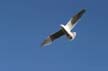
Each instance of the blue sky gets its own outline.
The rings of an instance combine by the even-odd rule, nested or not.
[[[108,8],[107,10],[108,5],[108,1],[106,0],[54,0],[0,0],[0,71],[108,71],[108,19]],[[60,26],[60,24],[66,24],[67,22],[70,18],[72,16],[78,12],[82,9],[85,8],[87,11],[78,24],[73,30],[73,31],[77,32],[77,36],[75,40],[71,42],[67,40],[66,36],[62,37],[51,45],[47,47],[43,48],[40,48],[40,45],[43,40],[50,34],[59,30]]]

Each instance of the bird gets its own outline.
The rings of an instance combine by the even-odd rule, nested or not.
[[[60,26],[60,30],[48,36],[41,44],[42,47],[50,45],[53,41],[59,38],[64,35],[66,35],[67,39],[72,40],[74,40],[76,36],[76,32],[72,32],[72,30],[76,25],[79,21],[82,16],[86,11],[87,10],[83,9],[81,10],[76,14],[68,21],[66,25],[61,24]]]

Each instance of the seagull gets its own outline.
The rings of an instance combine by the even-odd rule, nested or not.
[[[76,36],[76,32],[71,32],[71,31],[76,25],[82,16],[86,11],[87,10],[83,9],[75,15],[68,21],[66,25],[61,24],[60,27],[61,27],[60,30],[51,35],[48,36],[47,39],[44,40],[41,45],[42,47],[46,46],[50,44],[55,40],[64,35],[66,35],[66,37],[70,40],[74,40]]]

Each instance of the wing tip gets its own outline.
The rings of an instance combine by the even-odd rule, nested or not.
[[[49,45],[52,43],[52,40],[49,35],[48,38],[43,41],[41,45],[41,48]]]
[[[84,8],[80,11],[83,13],[87,12],[86,11],[86,9]]]

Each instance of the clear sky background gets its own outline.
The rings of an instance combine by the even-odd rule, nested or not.
[[[0,71],[108,71],[108,7],[108,1],[106,0],[0,0]],[[59,30],[60,26],[60,24],[66,24],[69,19],[83,8],[85,8],[87,11],[81,19],[81,20],[78,24],[78,25],[72,30],[77,32],[77,35],[75,40],[71,42],[67,40],[65,36],[60,38],[51,45],[44,48],[40,48],[40,45],[43,40],[50,34]]]

